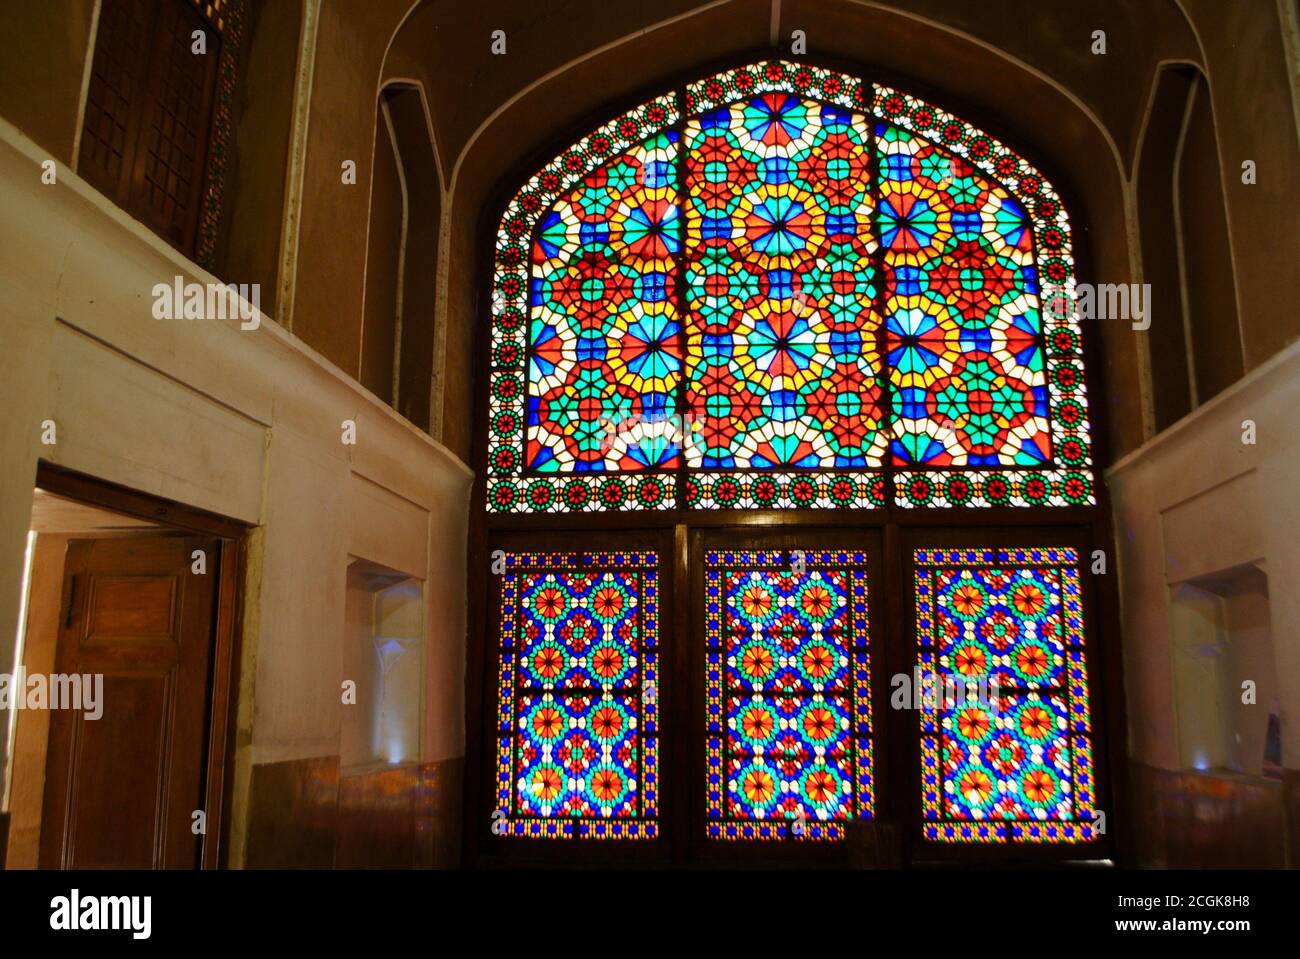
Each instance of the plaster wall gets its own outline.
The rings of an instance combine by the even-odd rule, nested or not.
[[[0,283],[6,291],[0,311],[7,347],[0,358],[8,412],[0,436],[0,634],[14,635],[23,550],[38,459],[241,521],[252,527],[244,609],[232,864],[241,862],[243,834],[260,807],[247,799],[255,766],[339,756],[346,571],[350,554],[405,573],[425,582],[427,673],[422,764],[457,761],[462,754],[466,506],[471,474],[461,462],[300,341],[264,319],[256,330],[240,330],[236,321],[153,319],[151,290],[157,282],[216,282],[61,166],[56,185],[41,184],[42,149],[5,121],[0,126]],[[55,422],[57,443],[42,445],[42,422]],[[356,422],[356,445],[342,443],[343,421]],[[11,671],[11,646],[2,644],[0,671]]]

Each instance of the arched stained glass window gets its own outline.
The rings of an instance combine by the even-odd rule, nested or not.
[[[687,84],[607,123],[532,176],[506,207],[496,236],[482,548],[492,555],[483,643],[491,802],[483,804],[485,860],[507,864],[520,854],[636,858],[639,862],[837,864],[964,858],[975,844],[986,857],[1106,856],[1112,848],[1101,824],[1110,796],[1099,704],[1089,677],[1105,629],[1088,560],[1110,541],[1096,500],[1069,218],[1052,185],[1025,159],[979,129],[905,93],[814,66],[766,61]]]
[[[589,135],[531,178],[507,206],[498,235],[494,276],[487,508],[500,513],[670,509],[1063,506],[1094,503],[1091,453],[1068,217],[1052,186],[1025,159],[971,125],[907,94],[820,68],[771,61],[719,74],[648,102]]]

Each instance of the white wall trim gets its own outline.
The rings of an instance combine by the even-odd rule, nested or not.
[[[281,327],[260,311],[261,322],[257,329],[246,331],[231,329],[231,335],[260,339],[296,354],[325,372],[347,389],[367,401],[372,409],[367,411],[387,419],[431,449],[455,471],[466,477],[473,477],[473,471],[453,453],[427,433],[412,424],[354,379],[303,341]],[[59,192],[66,190],[92,210],[91,215],[99,215],[113,222],[114,227],[121,230],[124,238],[146,246],[171,264],[176,273],[199,283],[223,283],[218,277],[186,257],[141,223],[129,215],[73,171],[60,172],[56,185],[36,187],[51,192],[50,200],[54,201]],[[31,182],[39,185],[41,163],[47,158],[45,151],[8,121],[0,117],[0,145],[11,149],[32,165]],[[113,343],[113,348],[128,355],[119,345]]]
[[[1249,397],[1251,394],[1265,390],[1275,378],[1284,377],[1300,380],[1300,339],[1291,343],[1210,400],[1117,461],[1104,472],[1108,480],[1138,465],[1187,432],[1196,429],[1202,421],[1211,417],[1222,407]]]

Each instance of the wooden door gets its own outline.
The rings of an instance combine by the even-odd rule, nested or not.
[[[140,537],[71,541],[66,558],[62,623],[54,670],[60,675],[103,676],[99,719],[91,719],[84,709],[52,709],[42,824],[41,861],[42,868],[197,868],[203,836],[193,833],[193,813],[203,808],[210,665],[214,627],[219,540],[185,536]],[[206,570],[196,573],[194,551],[203,550]]]

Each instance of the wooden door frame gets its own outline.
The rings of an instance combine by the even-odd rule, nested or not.
[[[1106,677],[1120,666],[1112,661],[1107,642],[1106,611],[1103,599],[1106,588],[1097,575],[1089,573],[1093,551],[1100,548],[1093,529],[1086,525],[1026,523],[975,526],[966,524],[908,526],[899,529],[896,552],[891,556],[901,590],[891,637],[910,668],[915,666],[918,646],[916,595],[915,590],[916,550],[926,548],[966,549],[1071,548],[1078,554],[1074,566],[1079,578],[1090,723],[1088,738],[1092,756],[1094,807],[1107,817],[1099,838],[1075,843],[989,842],[937,842],[924,839],[920,792],[921,774],[921,733],[915,724],[895,723],[896,767],[902,782],[914,784],[902,798],[906,809],[903,834],[903,856],[910,865],[945,865],[984,866],[998,864],[1044,867],[1068,861],[1115,859],[1119,840],[1111,825],[1128,817],[1117,814],[1114,750],[1119,749],[1109,725],[1111,704]]]
[[[230,817],[232,799],[234,758],[238,679],[236,668],[242,648],[242,583],[246,572],[248,525],[207,511],[147,494],[40,460],[34,488],[100,508],[155,522],[176,530],[210,535],[220,539],[211,656],[209,670],[205,725],[207,729],[203,776],[206,825],[200,856],[200,869],[216,869],[228,866]]]
[[[690,726],[684,749],[690,753],[686,764],[690,841],[682,861],[732,869],[797,868],[849,868],[869,855],[867,833],[895,820],[891,798],[896,792],[890,760],[895,745],[883,736],[883,714],[888,702],[888,689],[882,678],[891,674],[887,618],[889,604],[883,590],[885,563],[882,527],[867,525],[836,525],[834,515],[823,515],[821,524],[793,526],[695,525],[688,528],[689,550],[678,558],[684,590],[679,604],[684,607],[686,627],[678,643],[688,651],[689,661],[678,677],[689,682]],[[869,693],[872,721],[870,762],[876,811],[870,816],[846,822],[847,836],[840,841],[744,840],[708,839],[707,799],[702,785],[708,781],[705,751],[707,646],[704,607],[706,583],[705,554],[712,549],[742,551],[862,551],[866,561],[852,566],[865,568],[868,585],[867,600]]]

